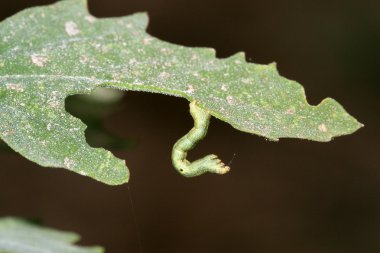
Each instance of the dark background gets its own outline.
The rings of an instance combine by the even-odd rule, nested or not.
[[[140,233],[143,252],[187,253],[194,252],[222,253],[233,252],[282,253],[380,253],[380,146],[379,142],[380,26],[380,2],[375,0],[347,1],[328,0],[316,1],[293,0],[287,1],[222,0],[89,0],[90,11],[97,16],[120,16],[140,11],[148,11],[150,18],[149,33],[164,40],[190,46],[216,47],[218,57],[227,57],[239,51],[245,51],[249,60],[258,63],[277,62],[280,74],[303,83],[310,103],[317,104],[323,97],[333,97],[366,126],[353,135],[338,138],[329,143],[318,143],[300,140],[284,139],[277,143],[267,141],[263,138],[240,132],[213,118],[208,137],[190,156],[194,158],[211,152],[218,154],[227,162],[236,154],[230,173],[224,176],[206,175],[191,179],[183,178],[171,167],[170,154],[173,143],[191,128],[192,121],[188,113],[188,103],[183,99],[153,94],[129,92],[114,112],[104,118],[104,126],[110,131],[126,139],[136,140],[136,147],[127,151],[113,151],[116,155],[125,159],[131,171],[131,180],[128,186],[110,187],[62,169],[41,168],[11,151],[0,153],[0,216],[20,216],[30,218],[42,218],[46,225],[66,230],[76,231],[82,235],[84,245],[103,244],[109,253],[140,253],[138,239]],[[54,1],[19,0],[0,3],[0,18],[3,19],[26,7],[55,2]],[[133,199],[134,211],[129,196],[130,192]]]

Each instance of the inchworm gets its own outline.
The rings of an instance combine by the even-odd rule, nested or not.
[[[184,136],[175,143],[173,147],[172,154],[172,162],[175,168],[183,175],[187,177],[192,177],[200,175],[204,173],[209,172],[219,174],[225,174],[231,169],[223,163],[216,155],[212,154],[204,157],[193,162],[191,162],[186,159],[188,151],[192,150],[200,140],[201,140],[206,136],[211,116],[208,112],[201,108],[197,106],[195,101],[190,103],[190,113],[194,120],[194,127]]]

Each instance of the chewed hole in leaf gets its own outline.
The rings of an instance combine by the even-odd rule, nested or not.
[[[65,102],[66,109],[69,113],[83,121],[87,126],[85,133],[87,143],[91,146],[96,148],[101,147],[110,150],[126,150],[130,148],[134,145],[134,141],[125,139],[115,134],[105,126],[106,119],[115,112],[120,105],[124,96],[124,92],[113,89],[105,88],[95,88],[95,90],[89,94],[74,95],[67,98]]]

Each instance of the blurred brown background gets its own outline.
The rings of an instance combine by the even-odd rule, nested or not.
[[[258,63],[277,62],[281,74],[304,85],[310,103],[317,104],[323,97],[333,97],[366,126],[353,135],[338,138],[328,144],[288,139],[275,143],[259,137],[236,131],[228,125],[213,119],[207,139],[190,155],[194,158],[211,152],[218,154],[227,162],[236,154],[230,173],[224,176],[206,175],[191,179],[182,178],[171,166],[170,155],[172,144],[191,128],[192,122],[188,112],[188,103],[182,99],[154,94],[129,92],[114,112],[103,119],[104,127],[118,136],[136,141],[135,147],[127,151],[115,150],[114,154],[127,160],[131,173],[130,186],[111,187],[61,169],[41,168],[11,151],[1,151],[0,156],[0,216],[18,216],[43,219],[45,225],[81,233],[85,245],[104,245],[109,253],[140,253],[138,239],[140,233],[143,252],[220,253],[240,252],[275,253],[380,253],[380,146],[379,142],[380,44],[380,4],[378,0],[346,1],[330,0],[314,1],[292,0],[286,1],[222,0],[89,0],[90,10],[96,16],[119,16],[146,10],[150,17],[149,33],[164,40],[190,46],[216,47],[218,57],[227,57],[239,51],[246,51],[248,60]],[[55,2],[39,0],[1,1],[0,18],[3,19],[26,7]],[[129,189],[133,199],[133,212],[128,194]],[[136,213],[137,227],[133,220]]]

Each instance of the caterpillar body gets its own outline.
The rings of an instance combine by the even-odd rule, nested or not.
[[[201,140],[206,136],[210,120],[211,115],[206,111],[200,107],[197,106],[195,101],[190,103],[190,113],[193,118],[194,122],[194,127],[184,136],[175,143],[173,147],[172,154],[172,162],[174,167],[183,175],[187,177],[192,177],[200,175],[209,172],[219,174],[225,174],[231,169],[227,166],[214,154],[208,155],[202,158],[195,161],[191,162],[187,160],[187,153],[195,147],[197,143]]]

